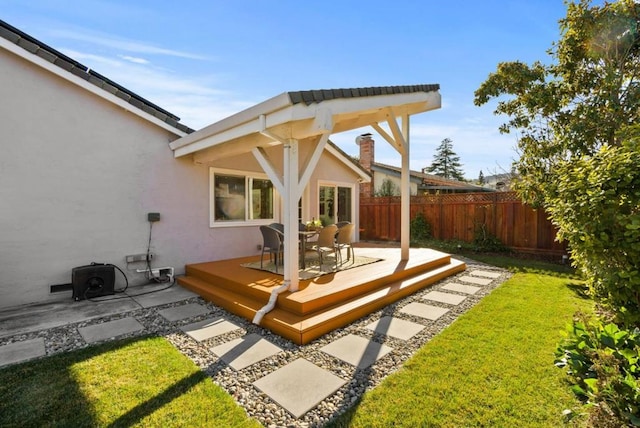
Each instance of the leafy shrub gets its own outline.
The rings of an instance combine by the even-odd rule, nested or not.
[[[488,231],[485,223],[480,223],[476,225],[473,244],[474,244],[474,250],[478,252],[506,252],[510,250],[495,236]]]
[[[432,229],[430,224],[422,212],[418,212],[415,218],[411,220],[410,227],[410,237],[412,241],[416,241],[425,240],[431,238]]]
[[[620,329],[616,324],[590,320],[582,315],[575,320],[569,331],[569,338],[560,344],[556,353],[556,365],[565,368],[572,380],[574,393],[591,407],[591,423],[595,426],[640,426],[640,332],[637,328],[632,331]]]
[[[640,326],[640,227],[640,137],[620,146],[604,146],[591,156],[586,156],[558,165],[561,171],[558,196],[549,205],[548,210],[559,231],[558,238],[567,240],[572,251],[572,259],[575,266],[583,272],[592,294],[612,315],[619,325]]]

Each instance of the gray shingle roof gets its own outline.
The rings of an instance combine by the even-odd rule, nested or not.
[[[330,100],[340,98],[351,98],[371,96],[421,92],[429,92],[438,91],[440,88],[439,84],[424,84],[420,85],[390,86],[374,87],[352,88],[332,89],[328,89],[287,92],[292,104],[304,103],[307,105],[314,103],[319,103],[326,100]]]
[[[180,118],[127,89],[78,62],[1,20],[0,21],[0,36],[47,61],[73,74],[118,97],[138,108],[185,133],[191,133],[195,130],[179,123]]]

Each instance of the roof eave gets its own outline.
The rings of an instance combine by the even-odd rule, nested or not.
[[[227,156],[249,151],[255,147],[274,145],[273,139],[262,135],[262,131],[268,131],[285,139],[306,139],[326,133],[336,133],[358,128],[387,120],[390,114],[397,116],[411,115],[439,108],[441,104],[440,94],[436,90],[429,92],[416,92],[387,94],[346,98],[335,98],[307,104],[303,103],[292,103],[289,93],[284,93],[199,130],[170,144],[176,158],[207,150],[207,158]]]

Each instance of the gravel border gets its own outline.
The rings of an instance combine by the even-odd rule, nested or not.
[[[455,257],[467,262],[467,269],[368,315],[344,327],[323,336],[306,345],[300,346],[198,297],[174,303],[122,313],[117,315],[71,324],[61,327],[8,337],[0,339],[0,345],[43,337],[47,356],[92,346],[86,343],[78,331],[79,328],[129,317],[133,317],[146,328],[142,331],[117,337],[117,339],[153,334],[163,336],[211,377],[214,382],[226,390],[238,404],[244,407],[248,415],[267,427],[321,427],[343,413],[359,400],[363,393],[376,387],[385,377],[401,368],[402,364],[424,345],[511,276],[506,270],[467,259]],[[254,381],[299,358],[303,358],[329,371],[347,382],[343,386],[301,417],[297,419],[252,385]],[[425,302],[421,297],[479,269],[501,274],[473,295],[465,295],[466,299],[458,305],[451,305],[430,301],[429,305],[447,308],[448,312],[435,321],[409,315],[398,311],[411,302]],[[255,332],[284,350],[279,353],[237,372],[222,361],[209,349],[217,345],[246,335]],[[319,350],[324,346],[349,334],[354,334],[391,347],[392,351],[365,369],[360,369]],[[369,330],[366,326],[382,317],[390,315],[427,326],[423,330],[407,341],[381,335]],[[241,326],[238,330],[200,342],[196,341],[182,331],[179,327],[216,316],[220,316]],[[159,310],[193,303],[201,304],[208,309],[208,313],[177,321],[168,321],[159,314]],[[453,294],[462,294],[447,290],[443,291]]]

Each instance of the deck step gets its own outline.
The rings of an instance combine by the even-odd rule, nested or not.
[[[356,268],[339,273],[332,273],[313,279],[299,281],[299,290],[294,293],[287,291],[279,295],[278,306],[289,312],[303,316],[312,314],[352,299],[376,291],[390,282],[390,267],[383,263],[374,263],[360,268]],[[251,258],[186,265],[186,278],[196,278],[220,288],[233,292],[238,290],[238,278],[232,275],[240,264],[256,260]],[[268,301],[272,290],[283,283],[283,277],[273,273],[246,268],[243,277],[242,295],[258,301]],[[424,273],[451,264],[450,254],[433,252],[429,258],[416,264],[403,265],[399,264],[394,267],[391,275],[394,281],[413,278]],[[358,274],[357,280],[347,280],[337,279],[339,275],[349,275],[356,271],[365,273]]]
[[[264,316],[261,323],[262,326],[298,344],[305,344],[333,330],[344,326],[370,313],[431,285],[447,277],[466,270],[465,263],[455,259],[449,259],[448,264],[431,267],[426,271],[415,273],[408,277],[404,276],[400,279],[392,275],[385,284],[354,297],[350,297],[328,307],[324,307],[311,313],[301,314],[291,311],[279,303],[286,298],[285,293],[279,297],[276,307]],[[261,301],[223,287],[216,287],[204,280],[188,276],[179,278],[179,283],[210,301],[233,313],[252,321],[255,313],[266,304],[268,298]],[[297,294],[286,292],[289,296]]]

